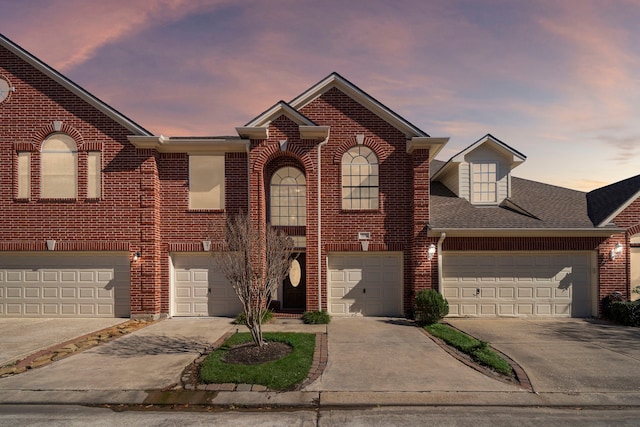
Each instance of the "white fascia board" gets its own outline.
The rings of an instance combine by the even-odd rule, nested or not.
[[[334,87],[337,88],[385,121],[393,126],[404,134],[407,138],[416,137],[428,137],[426,133],[408,122],[394,112],[383,105],[335,73],[332,74],[302,94],[297,97],[288,104],[298,111],[319,97],[325,92]]]
[[[236,127],[236,130],[240,137],[249,139],[260,140],[264,140],[268,139],[269,135],[269,131],[268,127],[254,127],[245,126],[241,127]]]
[[[128,139],[136,148],[145,149],[154,149],[160,153],[187,153],[216,154],[232,152],[247,152],[250,140],[238,139],[211,138],[175,139],[167,138],[162,135],[159,136],[141,136],[129,136]]]
[[[487,143],[494,147],[498,151],[503,153],[507,156],[511,158],[511,166],[514,168],[522,163],[526,160],[526,157],[505,144],[495,139],[490,135],[485,136],[460,152],[453,156],[449,161],[459,163],[465,161],[464,157],[469,153],[478,147]]]
[[[452,237],[606,237],[626,231],[617,227],[610,228],[597,228],[555,229],[529,229],[517,228],[510,229],[506,228],[494,229],[471,229],[433,228],[428,231],[428,236],[433,237],[439,237],[442,232],[446,233],[447,238]]]
[[[638,191],[635,195],[630,198],[622,205],[600,223],[596,226],[601,227],[613,222],[615,218],[616,217],[623,211],[632,203],[637,199],[640,197],[640,191]]]
[[[248,128],[255,127],[268,127],[270,122],[281,115],[285,115],[297,124],[300,125],[312,126],[316,124],[313,122],[286,103],[282,101],[279,102],[244,126]]]
[[[314,126],[309,126],[299,125],[300,137],[301,139],[322,140],[326,139],[329,135],[330,130],[330,126],[320,126],[312,125]]]
[[[0,36],[0,45],[6,48],[20,58],[80,98],[115,121],[136,135],[141,135],[150,136],[151,133],[102,101],[79,86],[49,66],[1,35]]]
[[[429,149],[429,161],[431,161],[440,151],[446,144],[450,139],[447,137],[414,137],[407,141],[407,145],[406,149],[408,154],[412,154],[414,150],[425,149]]]

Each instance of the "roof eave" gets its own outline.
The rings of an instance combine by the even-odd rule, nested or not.
[[[433,237],[437,237],[444,233],[449,237],[607,237],[613,234],[624,232],[624,229],[616,227],[608,227],[606,228],[549,228],[545,229],[537,228],[448,228],[430,228],[428,232],[428,236]]]
[[[429,149],[429,162],[439,153],[449,140],[449,137],[411,137],[407,142],[406,150],[408,154],[412,154],[416,150],[420,150]]]
[[[613,222],[615,218],[629,206],[633,202],[640,197],[640,191],[638,191],[623,204],[621,205],[612,213],[596,226],[601,227]]]
[[[372,97],[367,94],[337,73],[333,73],[294,99],[288,104],[298,111],[330,89],[335,87],[400,131],[408,138],[415,137],[428,137],[429,135],[407,121]]]
[[[128,139],[137,149],[153,149],[160,153],[178,153],[201,154],[221,154],[231,152],[247,152],[250,142],[249,140],[243,139],[209,138],[195,138],[191,139],[187,138],[173,139],[160,135],[158,136],[129,136]]]

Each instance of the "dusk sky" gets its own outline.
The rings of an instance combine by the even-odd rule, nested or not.
[[[513,175],[585,191],[640,174],[640,0],[346,0],[251,0],[3,0],[0,21],[1,33],[99,98],[155,134],[171,136],[235,135],[235,130],[280,100],[289,101],[334,70],[431,136],[446,136],[452,138],[437,158],[444,161],[489,132],[528,157]]]

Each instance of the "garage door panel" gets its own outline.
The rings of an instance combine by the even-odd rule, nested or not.
[[[328,304],[331,315],[401,316],[402,314],[402,258],[400,253],[366,252],[368,253],[333,253],[328,256],[328,291],[329,299]]]
[[[210,254],[194,253],[176,253],[172,255],[173,268],[173,316],[235,316],[243,310],[242,304],[235,293],[234,289],[221,272],[216,258]]]
[[[552,253],[548,254],[520,253],[478,253],[473,255],[465,254],[445,253],[443,259],[443,276],[442,291],[450,306],[450,315],[469,316],[572,316],[582,317],[591,315],[591,255],[587,253]],[[474,262],[477,266],[477,275],[473,278]],[[494,277],[487,276],[491,270]]]
[[[72,316],[91,317],[98,316],[111,317],[115,315],[126,317],[130,315],[130,302],[129,263],[127,254],[89,252],[63,252],[59,253],[7,253],[0,255],[0,279],[0,296],[1,316],[46,316],[50,317],[63,316]]]

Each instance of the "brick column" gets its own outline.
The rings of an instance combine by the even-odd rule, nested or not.
[[[131,317],[158,317],[161,309],[161,242],[160,206],[161,198],[156,155],[150,150],[138,150],[148,156],[140,166],[140,204],[139,208],[140,236],[139,241],[132,244],[132,252],[141,252],[141,259],[132,262],[131,273]]]

